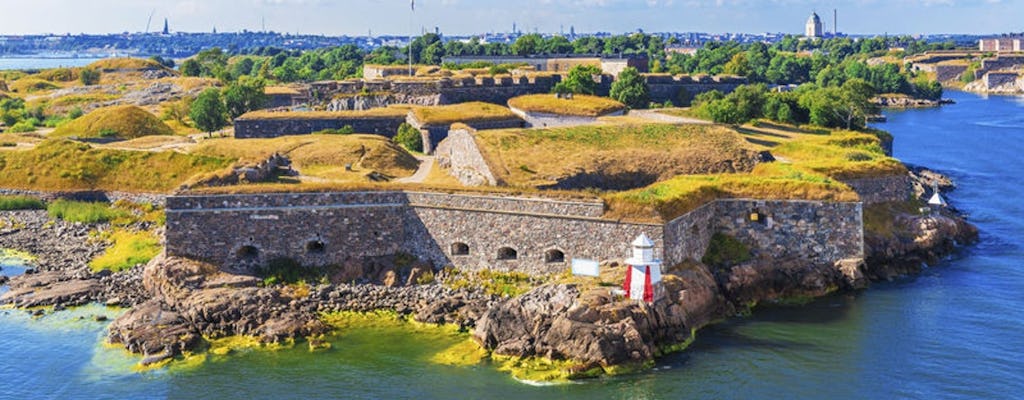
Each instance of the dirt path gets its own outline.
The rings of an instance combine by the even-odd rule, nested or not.
[[[428,176],[434,164],[435,160],[435,156],[416,155],[415,157],[421,162],[416,172],[411,176],[394,180],[398,183],[422,183]]]

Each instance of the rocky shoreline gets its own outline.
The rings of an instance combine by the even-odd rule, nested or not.
[[[276,343],[305,338],[315,347],[332,328],[321,321],[324,312],[389,310],[419,322],[458,325],[494,356],[567,360],[573,364],[565,377],[585,377],[644,367],[664,353],[684,348],[702,326],[749,310],[758,303],[811,299],[837,292],[862,290],[873,280],[884,280],[919,272],[922,264],[934,262],[977,237],[977,230],[952,210],[922,211],[885,205],[870,209],[892,223],[883,230],[865,232],[866,263],[842,262],[832,265],[809,265],[803,260],[756,259],[725,267],[711,267],[695,262],[669,268],[664,275],[665,298],[651,305],[621,300],[607,286],[554,280],[513,298],[490,296],[481,290],[451,289],[442,270],[436,282],[420,282],[421,268],[405,269],[372,267],[367,263],[352,266],[346,274],[309,285],[265,285],[260,278],[226,272],[210,264],[163,256],[123,273],[92,273],[86,265],[104,246],[89,239],[89,231],[104,226],[50,221],[44,211],[0,212],[0,220],[14,221],[0,231],[0,248],[12,248],[38,255],[33,272],[9,279],[10,291],[0,297],[0,303],[24,308],[51,305],[61,308],[94,302],[132,307],[109,327],[109,340],[143,356],[143,364],[151,364],[203,349],[207,338],[241,335],[256,337],[263,343]],[[921,169],[912,169],[918,196],[928,196],[934,181],[944,191],[953,187],[946,177]],[[603,266],[613,287],[624,268],[612,262]]]

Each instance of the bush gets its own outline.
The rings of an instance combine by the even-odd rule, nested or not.
[[[644,79],[634,67],[627,67],[618,77],[612,85],[610,91],[610,97],[635,109],[642,108],[648,105],[650,99],[648,87]]]
[[[322,135],[346,135],[355,133],[354,128],[350,125],[346,125],[341,128],[337,129],[327,129],[316,132],[313,134]]]
[[[18,133],[33,132],[37,129],[35,123],[31,120],[25,120],[18,122],[9,128],[7,132]]]
[[[41,200],[25,196],[0,196],[0,211],[22,210],[43,209],[46,207]]]
[[[70,222],[93,223],[99,223],[108,222],[117,218],[127,217],[127,213],[121,210],[117,210],[104,203],[83,202],[64,200],[58,200],[49,204],[47,207],[48,214],[53,218],[58,218]]]
[[[396,135],[393,140],[397,144],[398,144],[410,151],[419,152],[423,152],[423,143],[422,136],[419,130],[407,123],[400,124],[400,126]]]
[[[81,83],[86,86],[95,85],[99,83],[101,76],[100,72],[97,70],[89,68],[85,68],[80,71],[79,78]]]
[[[749,250],[746,245],[731,236],[719,233],[715,233],[712,237],[707,250],[702,260],[703,263],[709,266],[720,268],[730,267],[750,260],[752,258]]]

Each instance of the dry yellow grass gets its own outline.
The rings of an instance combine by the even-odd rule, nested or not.
[[[415,107],[411,110],[416,120],[425,125],[450,125],[458,122],[467,123],[515,119],[519,118],[505,107],[489,103],[479,102],[470,102],[451,105],[426,107]]]
[[[335,112],[319,111],[307,111],[281,112],[259,111],[247,113],[237,118],[244,120],[255,120],[259,119],[268,120],[337,119],[347,119],[364,118],[368,119],[379,118],[401,118],[406,116],[410,110],[406,107],[389,107],[385,108],[378,108],[362,111],[339,111]]]
[[[549,129],[526,129],[483,131],[477,133],[477,141],[493,171],[500,180],[512,186],[539,187],[556,184],[557,180],[576,175],[621,176],[635,174],[652,175],[658,180],[668,179],[677,175],[735,170],[734,161],[753,158],[755,151],[738,133],[728,128],[716,126],[659,124],[646,123],[642,124],[605,124]]]
[[[175,189],[194,175],[218,170],[230,165],[231,161],[219,158],[183,154],[175,152],[152,152],[98,149],[85,144],[64,140],[48,140],[29,150],[0,152],[0,187],[53,191],[70,190],[108,190],[138,192],[167,192]]]
[[[130,150],[151,150],[167,146],[178,145],[186,145],[195,143],[192,139],[181,136],[154,135],[152,136],[145,136],[129,140],[98,146],[99,148],[125,149]]]
[[[11,91],[23,94],[51,90],[60,88],[59,85],[49,81],[35,77],[25,77],[8,84]]]
[[[167,69],[164,66],[154,61],[148,59],[132,58],[107,58],[91,63],[86,67],[104,71],[127,70]]]
[[[552,94],[537,94],[517,97],[508,101],[510,107],[529,112],[576,116],[595,117],[626,109],[624,104],[608,98],[584,95],[574,95],[572,99],[559,98]]]
[[[361,181],[366,179],[367,172],[376,172],[392,177],[403,177],[413,174],[418,166],[418,161],[410,154],[384,137],[379,136],[353,134],[355,135],[316,135],[288,136],[270,139],[234,139],[230,138],[206,140],[193,148],[192,154],[218,157],[239,160],[243,162],[258,162],[276,153],[288,156],[294,167],[304,175],[328,179]],[[354,170],[348,172],[345,168],[347,164],[351,164]]]
[[[267,86],[264,90],[264,94],[269,95],[297,95],[301,93],[294,88],[283,86]]]
[[[125,105],[98,109],[61,126],[51,133],[50,137],[65,137],[76,136],[82,138],[107,138],[128,139],[152,135],[173,135],[174,131],[152,114],[136,106]]]

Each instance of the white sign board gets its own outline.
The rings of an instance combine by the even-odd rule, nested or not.
[[[599,264],[596,260],[578,259],[572,259],[571,269],[573,275],[584,276],[598,277],[600,272],[599,268]]]

